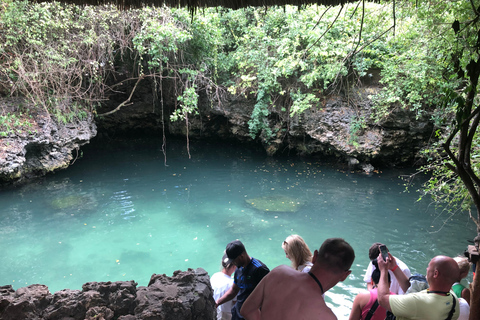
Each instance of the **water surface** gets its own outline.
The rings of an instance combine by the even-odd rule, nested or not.
[[[362,279],[368,263],[368,249],[374,241],[385,242],[393,254],[405,262],[413,272],[424,273],[429,260],[439,254],[454,256],[463,252],[476,233],[474,225],[465,212],[453,216],[437,211],[428,201],[417,202],[416,184],[408,194],[399,175],[411,173],[415,170],[381,170],[370,175],[336,169],[317,160],[297,158],[274,159],[247,148],[218,143],[191,142],[189,160],[185,141],[167,141],[167,167],[161,148],[161,141],[94,142],[83,148],[83,155],[72,167],[25,186],[0,192],[0,242],[2,246],[1,285],[11,284],[15,289],[36,283],[46,284],[52,293],[65,288],[81,289],[82,284],[91,281],[135,280],[144,287],[153,273],[171,275],[175,270],[202,267],[211,274],[220,270],[220,260],[227,243],[235,238],[243,241],[249,254],[271,267],[289,263],[280,245],[289,234],[300,234],[314,251],[328,237],[343,237],[354,247],[356,255],[351,277],[327,293],[327,301],[341,320],[347,318],[355,295],[365,288]],[[267,210],[260,210],[254,206],[266,199],[273,203]],[[276,207],[286,205],[297,210],[293,212],[275,212]]]

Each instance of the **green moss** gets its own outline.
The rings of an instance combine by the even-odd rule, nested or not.
[[[51,207],[58,210],[62,210],[68,208],[70,208],[76,206],[80,206],[85,202],[86,198],[82,196],[70,195],[72,196],[68,196],[55,199],[50,202]]]

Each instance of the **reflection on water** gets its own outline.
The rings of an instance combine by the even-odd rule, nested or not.
[[[328,237],[343,237],[354,247],[356,254],[352,275],[327,293],[327,301],[341,320],[348,316],[354,296],[365,288],[362,280],[368,261],[368,249],[374,241],[385,242],[392,253],[408,264],[412,271],[423,273],[429,260],[437,254],[455,255],[462,253],[476,232],[466,213],[450,217],[446,214],[437,213],[425,203],[417,203],[418,194],[405,192],[398,175],[405,172],[387,170],[369,175],[337,170],[315,161],[297,158],[273,159],[241,147],[193,142],[190,146],[192,159],[188,159],[184,143],[169,142],[166,167],[161,149],[161,142],[134,142],[116,148],[92,144],[84,149],[84,158],[79,160],[69,169],[18,189],[1,191],[0,196],[0,235],[3,257],[0,267],[1,285],[11,284],[16,288],[35,283],[47,284],[52,292],[65,288],[80,289],[82,284],[91,281],[134,280],[145,286],[153,273],[171,275],[175,270],[202,267],[212,274],[219,270],[221,257],[226,244],[233,239],[243,240],[249,254],[261,260],[271,268],[281,264],[289,264],[280,245],[289,234],[299,233],[314,250]]]

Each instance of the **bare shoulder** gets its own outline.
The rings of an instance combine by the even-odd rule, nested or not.
[[[362,292],[358,294],[357,295],[354,300],[354,304],[358,304],[359,307],[362,308],[366,305],[367,305],[370,299],[370,292]]]
[[[290,275],[295,275],[299,273],[299,272],[290,267],[286,265],[280,265],[271,270],[269,274],[285,276]]]

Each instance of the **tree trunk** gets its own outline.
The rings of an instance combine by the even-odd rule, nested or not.
[[[470,307],[470,311],[469,320],[477,320],[479,319],[480,311],[480,262],[479,260],[476,264],[476,268],[475,275],[476,275],[473,280],[473,282],[470,287],[471,292]]]

